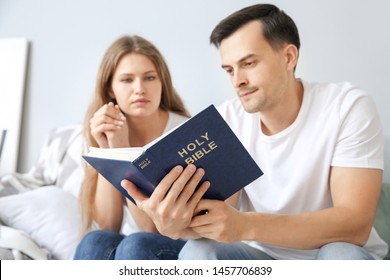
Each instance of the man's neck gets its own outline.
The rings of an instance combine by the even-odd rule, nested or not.
[[[285,95],[283,100],[276,106],[266,111],[260,112],[261,126],[262,131],[266,135],[273,135],[278,133],[289,127],[296,119],[299,113],[302,104],[303,96],[303,91],[304,91],[302,83],[300,80],[294,80]]]

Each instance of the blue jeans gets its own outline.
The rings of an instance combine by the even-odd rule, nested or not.
[[[174,260],[178,258],[178,254],[186,242],[181,240],[173,240],[167,237],[157,234],[142,232],[135,233],[125,236],[112,231],[102,230],[90,231],[81,241],[77,247],[74,258],[76,260],[159,260]]]
[[[207,239],[199,239],[197,240],[191,240],[186,243],[179,255],[179,259],[208,260],[273,260],[273,258],[265,253],[242,242],[232,243],[221,243]],[[364,248],[353,244],[342,242],[333,242],[335,243],[330,243],[320,248],[315,258],[317,260],[374,260],[373,256],[368,253]]]

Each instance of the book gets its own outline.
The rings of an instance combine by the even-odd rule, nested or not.
[[[226,199],[264,174],[262,171],[214,106],[211,105],[182,124],[143,147],[133,148],[113,148],[109,149],[90,147],[89,152],[82,157],[125,196],[134,202],[127,192],[120,184],[123,179],[127,179],[133,182],[145,195],[150,196],[155,188],[166,174],[175,166],[180,165],[184,167],[188,164],[193,164],[197,167],[205,169],[205,174],[200,184],[206,180],[210,181],[210,186],[203,198],[222,200]]]

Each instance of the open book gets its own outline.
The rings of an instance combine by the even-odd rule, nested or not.
[[[90,147],[89,152],[82,157],[124,195],[134,202],[127,192],[120,184],[123,179],[129,179],[147,195],[151,195],[154,189],[165,175],[176,165],[180,165],[184,167],[188,164],[192,164],[205,170],[205,175],[202,181],[207,180],[212,184],[205,194],[204,198],[224,200],[264,174],[213,105],[211,105],[184,123],[145,146],[140,148],[129,148],[105,149]]]

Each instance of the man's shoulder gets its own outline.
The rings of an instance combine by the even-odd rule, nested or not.
[[[323,94],[329,97],[335,97],[350,96],[367,95],[365,91],[361,88],[351,83],[346,81],[342,82],[323,83],[319,82],[310,82],[302,81],[305,91],[305,92],[309,92],[319,94],[317,95]]]
[[[359,87],[349,82],[322,83],[313,83],[303,82],[305,94],[309,95],[311,100],[312,105],[316,104],[321,104],[322,107],[335,106],[339,108],[343,108],[351,106],[357,102],[355,101],[360,101],[372,103],[372,99],[370,95],[366,91]]]

